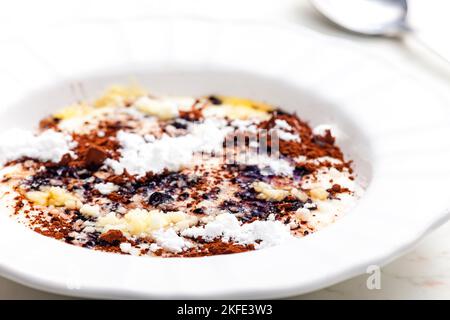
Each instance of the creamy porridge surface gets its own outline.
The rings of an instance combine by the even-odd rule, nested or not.
[[[351,164],[343,155],[328,127],[322,125],[313,129],[296,115],[287,113],[267,104],[240,98],[219,96],[189,97],[155,96],[138,87],[113,86],[94,102],[82,102],[69,106],[42,120],[37,131],[14,129],[0,134],[0,206],[10,212],[10,216],[38,233],[81,247],[124,254],[167,257],[190,257],[234,253],[265,248],[308,235],[332,223],[354,206],[363,191],[355,179]]]

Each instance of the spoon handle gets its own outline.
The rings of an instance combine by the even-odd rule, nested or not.
[[[432,41],[428,38],[422,35],[421,33],[411,30],[411,32],[407,32],[404,40],[411,42],[415,45],[420,47],[424,49],[435,57],[440,59],[441,61],[445,62],[450,65],[450,50],[445,50],[438,44],[434,41]],[[441,39],[440,41],[446,41]]]

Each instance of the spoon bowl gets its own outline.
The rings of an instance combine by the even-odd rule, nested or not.
[[[412,29],[407,22],[408,8],[407,0],[346,0],[342,1],[330,0],[310,0],[310,2],[317,10],[321,14],[334,24],[348,31],[367,36],[379,36],[388,37],[401,40],[407,40],[423,48],[443,62],[445,62],[447,68],[450,64],[450,55],[442,51],[439,46],[423,37]]]
[[[407,0],[347,0],[343,1],[327,0],[310,0],[313,6],[323,15],[332,22],[350,31],[366,35],[381,36],[398,36],[408,29],[406,19],[408,12]]]

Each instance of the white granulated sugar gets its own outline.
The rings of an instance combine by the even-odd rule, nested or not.
[[[152,233],[152,236],[156,242],[158,246],[166,250],[177,253],[177,252],[181,252],[187,249],[192,247],[191,243],[185,239],[181,237],[172,229],[162,230],[162,229]]]
[[[120,248],[122,252],[127,253],[129,253],[132,247],[132,245],[130,243],[124,242],[120,244]]]
[[[58,128],[59,128],[64,131],[71,132],[85,132],[89,130],[83,130],[83,126],[88,122],[92,122],[92,116],[88,115],[90,116],[85,116],[75,117],[63,120],[58,123]]]
[[[149,172],[159,173],[166,169],[173,171],[179,170],[182,166],[190,163],[193,157],[191,146],[197,142],[190,136],[185,136],[173,138],[165,135],[160,139],[153,142],[146,142],[141,135],[120,131],[117,135],[118,140],[122,146],[121,150],[121,158],[117,161],[108,159],[104,163],[112,167],[116,174],[122,174],[125,169],[131,174],[135,174],[142,176]]]
[[[341,140],[345,135],[336,125],[328,124],[322,124],[315,126],[313,129],[313,134],[316,135],[322,136],[325,135],[326,131],[329,130],[334,138],[337,140]]]
[[[239,131],[244,132],[248,132],[253,134],[257,134],[258,133],[258,129],[257,124],[261,123],[257,119],[253,120],[244,120],[236,119],[231,122],[231,126],[235,127]]]
[[[199,124],[195,124],[190,126],[190,133],[196,141],[196,145],[193,149],[193,152],[218,152],[222,151],[225,138],[229,133],[233,132],[233,128],[227,126],[226,120],[216,119],[206,119],[203,123]]]
[[[0,164],[4,164],[6,162],[19,159],[23,157],[27,157],[43,161],[59,162],[64,154],[70,153],[71,148],[75,147],[77,145],[72,140],[71,136],[51,130],[47,130],[40,134],[36,135],[30,131],[21,129],[12,129],[0,135]]]
[[[106,183],[103,183],[95,184],[95,189],[96,189],[103,195],[107,195],[118,190],[119,188],[118,186],[110,182]]]
[[[192,227],[183,231],[181,235],[187,237],[194,238],[201,237],[206,241],[211,241],[218,238],[225,242],[233,241],[233,242],[245,245],[252,244],[258,249],[267,247],[277,245],[293,238],[290,232],[289,227],[278,221],[269,220],[267,221],[257,221],[250,223],[241,225],[238,220],[233,214],[227,213],[222,213],[216,217],[216,219],[208,223],[202,227]]]
[[[292,127],[284,120],[276,119],[275,122],[276,127],[280,129],[288,131],[292,130]]]
[[[277,133],[278,137],[282,140],[287,141],[299,141],[300,138],[299,135],[284,131],[280,130],[278,130]]]
[[[149,249],[151,252],[156,252],[156,251],[161,249],[162,248],[155,243],[151,243],[153,244],[150,244]]]
[[[289,226],[285,225],[278,221],[255,221],[248,224],[244,224],[241,229],[241,233],[234,238],[236,242],[244,244],[254,244],[256,249],[261,249],[267,247],[278,245],[286,241],[295,238],[291,235]],[[262,242],[257,243],[258,239]]]
[[[331,131],[332,127],[332,126],[328,124],[322,124],[315,126],[312,131],[314,135],[324,135],[328,129],[329,130]]]
[[[151,114],[159,117],[163,119],[173,118],[178,116],[180,110],[188,110],[195,104],[195,99],[191,97],[154,97],[144,96],[135,101],[134,106],[136,108],[140,111],[144,113]]]
[[[194,238],[201,237],[206,241],[211,241],[221,236],[225,241],[227,241],[234,236],[232,235],[238,234],[241,227],[239,222],[235,216],[231,214],[227,213],[223,213],[218,215],[214,220],[208,223],[202,227],[192,227],[184,230],[181,234],[182,236]]]
[[[120,248],[123,253],[127,253],[134,256],[139,256],[140,254],[140,249],[132,246],[130,243],[125,243],[125,242],[120,244]]]
[[[286,141],[299,141],[301,140],[299,135],[297,134],[291,133],[292,127],[284,120],[276,119],[275,122],[275,126],[269,131],[274,132],[275,132],[280,139]]]
[[[232,131],[232,127],[227,127],[225,121],[209,119],[202,123],[189,126],[189,133],[183,136],[175,137],[171,137],[167,135],[163,135],[160,139],[152,141],[146,141],[141,135],[119,131],[117,135],[117,138],[121,146],[121,158],[118,160],[106,159],[105,164],[109,166],[114,170],[116,174],[122,174],[125,169],[131,174],[142,176],[149,172],[159,173],[166,169],[173,171],[189,166],[193,163],[194,154],[200,152],[216,152],[222,150],[224,140],[227,134]]]
[[[304,204],[304,207],[307,209],[311,209],[316,208],[317,205],[314,203],[310,203],[308,202]]]

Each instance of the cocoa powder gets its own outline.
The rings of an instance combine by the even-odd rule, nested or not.
[[[190,249],[180,254],[180,256],[185,257],[198,257],[207,256],[228,254],[239,253],[254,250],[254,245],[243,245],[232,243],[226,243],[219,240],[211,242],[207,242],[202,244],[201,248],[196,248]]]
[[[260,123],[259,127],[268,131],[276,126],[276,120],[285,120],[292,128],[294,133],[298,134],[301,139],[301,141],[290,140],[292,141],[279,140],[279,147],[280,153],[287,157],[294,158],[301,156],[305,156],[309,159],[313,159],[327,156],[335,158],[343,161],[343,155],[339,148],[334,145],[335,141],[329,130],[322,136],[314,135],[311,129],[307,123],[301,120],[295,115],[280,113],[275,112],[269,120]],[[269,135],[267,138],[269,147],[271,144],[271,138]]]
[[[104,233],[99,236],[99,240],[105,242],[110,245],[117,245],[121,243],[122,242],[126,242],[127,239],[126,238],[120,230],[110,230]]]

